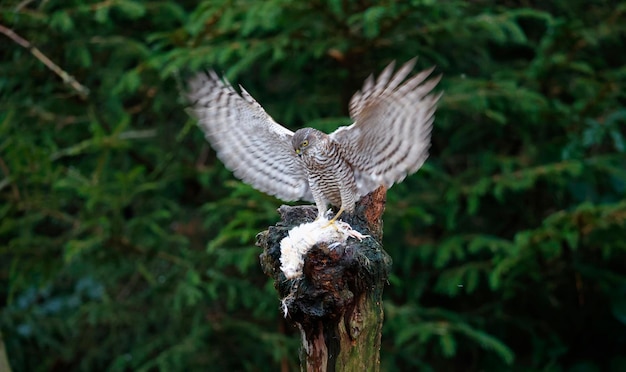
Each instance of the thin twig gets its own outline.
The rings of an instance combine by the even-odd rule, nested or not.
[[[1,156],[0,159],[0,168],[3,172],[5,174],[5,178],[11,185],[11,189],[13,193],[13,196],[16,202],[20,201],[20,195],[19,190],[14,182],[11,182],[9,169],[8,168],[8,167]]]
[[[28,6],[34,0],[24,0],[16,6],[14,10],[15,13],[19,12],[24,8]]]
[[[1,32],[16,43],[28,50],[39,60],[62,79],[65,83],[69,84],[72,88],[78,92],[81,97],[85,98],[89,93],[89,89],[82,85],[72,76],[62,69],[52,61],[37,48],[27,40],[23,38],[12,30],[0,24],[0,34]]]

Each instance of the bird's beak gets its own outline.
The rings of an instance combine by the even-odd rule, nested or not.
[[[298,149],[295,149],[296,154],[300,157],[302,155],[301,153],[301,149],[297,148]]]

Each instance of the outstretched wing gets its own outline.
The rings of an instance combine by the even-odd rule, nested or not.
[[[341,127],[330,135],[340,144],[344,151],[344,156],[353,166],[357,183],[358,193],[362,196],[374,190],[381,185],[388,187],[403,180],[406,176],[415,172],[422,166],[428,156],[431,132],[437,102],[442,94],[431,94],[431,92],[442,76],[427,79],[434,68],[425,70],[407,79],[417,59],[412,59],[405,64],[394,74],[394,63],[390,64],[375,81],[371,75],[365,82],[363,88],[352,97],[350,104],[350,114],[355,123],[347,127]]]
[[[241,87],[241,95],[226,81],[219,78],[215,72],[212,71],[206,74],[202,74],[191,80],[188,97],[192,105],[191,109],[197,118],[199,125],[220,159],[238,178],[259,190],[287,201],[312,199],[304,169],[295,153],[291,143],[293,132],[276,123],[254,99]]]

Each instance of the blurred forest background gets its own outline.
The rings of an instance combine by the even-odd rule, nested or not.
[[[436,118],[431,156],[422,170],[388,192],[384,243],[395,264],[386,292],[381,368],[385,371],[625,371],[626,362],[626,3],[619,1],[523,1],[215,0],[211,1],[135,0],[4,0],[0,5],[0,329],[12,371],[285,371],[298,369],[298,332],[282,319],[273,285],[261,272],[254,235],[277,222],[279,201],[235,180],[217,159],[188,113],[180,93],[190,75],[211,67],[247,88],[277,121],[293,129],[306,125],[329,131],[348,123],[347,102],[370,73],[379,71],[393,59],[400,63],[420,55],[416,70],[436,65],[444,94]],[[66,72],[69,84],[42,63],[44,55]]]

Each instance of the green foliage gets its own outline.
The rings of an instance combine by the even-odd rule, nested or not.
[[[626,326],[626,82],[626,5],[618,1],[488,2],[285,0],[144,1],[134,0],[76,1],[8,1],[0,4],[0,24],[22,36],[90,92],[85,98],[29,51],[2,33],[0,77],[0,330],[14,371],[77,370],[272,370],[297,368],[298,333],[282,320],[275,292],[260,270],[253,236],[277,221],[280,202],[238,182],[217,159],[188,115],[179,94],[191,73],[211,67],[246,87],[277,120],[293,129],[306,124],[328,131],[347,123],[347,102],[368,74],[395,60],[402,62],[419,54],[419,68],[435,65],[444,76],[440,88],[445,91],[435,125],[431,158],[419,173],[389,190],[385,226],[385,245],[395,262],[386,294],[382,362],[383,370],[623,370]],[[590,343],[607,346],[599,353]]]

